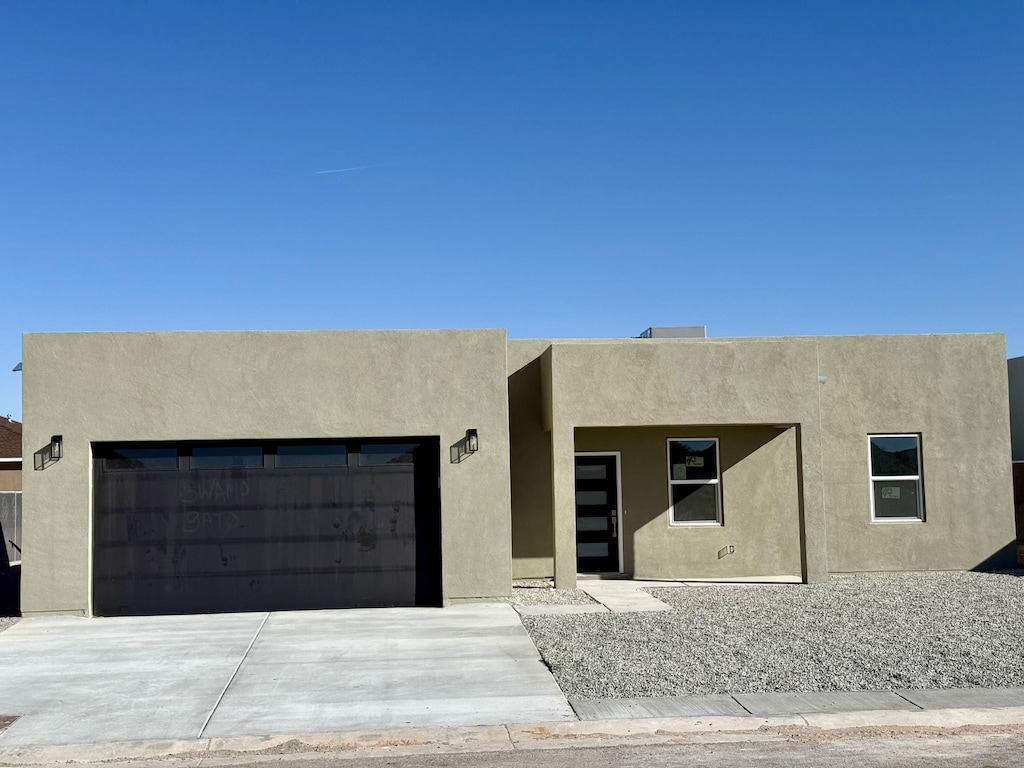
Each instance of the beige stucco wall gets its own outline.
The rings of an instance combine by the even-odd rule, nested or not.
[[[512,528],[513,578],[543,578],[553,575],[553,529],[550,434],[544,428],[542,394],[544,390],[541,357],[550,344],[546,341],[528,340],[508,340],[508,350],[510,439],[511,443]]]
[[[802,496],[799,511],[803,526],[803,576],[811,582],[826,578],[830,572],[968,568],[1008,562],[1013,533],[1006,376],[1004,337],[1000,334],[963,335],[570,341],[553,341],[541,361],[542,386],[549,387],[549,407],[542,392],[542,412],[551,430],[554,525],[554,571],[559,587],[575,584],[575,539],[573,458],[580,427],[687,425],[698,426],[791,425]],[[926,523],[872,523],[870,516],[867,436],[874,432],[920,432],[923,438]]]
[[[1014,531],[1004,341],[1002,335],[924,336],[824,338],[817,341],[821,369],[829,378],[821,390],[821,425],[830,572],[976,568],[1011,565]],[[868,449],[864,434],[883,432],[920,433],[923,467],[925,523],[871,523],[868,477]]]
[[[441,465],[443,592],[446,601],[507,595],[511,584],[511,545],[506,350],[503,330],[468,331],[25,334],[23,341],[24,444],[27,457],[47,445],[51,434],[63,434],[65,458],[43,470],[24,472],[23,612],[85,612],[89,610],[90,575],[91,441],[441,436]],[[467,428],[479,429],[481,449],[458,464],[450,463],[448,449],[463,438]]]
[[[637,578],[724,578],[802,575],[795,429],[767,427],[695,427],[682,425],[670,427],[618,428],[577,428],[575,450],[583,452],[620,452],[623,553],[623,571]],[[667,474],[667,439],[672,438],[718,437],[723,526],[671,526],[669,518],[670,501]],[[734,545],[735,551],[720,558],[719,550]]]
[[[1018,357],[1007,360],[1009,395],[1009,406],[1011,425],[1012,457],[1015,462],[1024,462],[1024,357]]]

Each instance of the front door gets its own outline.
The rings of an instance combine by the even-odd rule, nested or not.
[[[613,454],[588,455],[584,454],[575,456],[576,527],[577,545],[577,571],[584,573],[606,573],[619,572],[618,503],[617,456]]]

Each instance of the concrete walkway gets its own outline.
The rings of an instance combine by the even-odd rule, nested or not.
[[[643,587],[658,586],[665,586],[665,582],[652,582],[632,580],[580,580],[577,587],[605,606],[610,612],[671,611],[672,607],[645,592],[641,591]]]
[[[578,579],[578,588],[596,601],[591,605],[550,603],[517,605],[516,610],[522,615],[527,616],[580,614],[584,613],[670,611],[672,607],[642,590],[646,588],[696,588],[729,584],[792,584],[799,583],[799,578],[783,576],[734,579],[698,580],[681,581],[585,578]]]
[[[775,716],[886,711],[896,713],[971,708],[990,709],[1024,707],[1024,688],[999,688],[995,689],[961,689],[793,693],[788,692],[625,699],[571,700],[571,704],[581,720],[603,720],[649,718],[713,716]]]
[[[645,587],[687,587],[691,584],[680,582],[648,581],[626,579],[579,579],[577,588],[584,592],[597,602],[589,605],[571,604],[528,604],[515,606],[520,615],[529,616],[613,612],[617,613],[659,611],[671,611],[672,607],[642,590]]]
[[[469,725],[572,720],[576,718],[510,605],[478,604],[438,609],[389,609],[93,619],[53,617],[27,618],[0,635],[0,714],[21,716],[0,736],[0,749],[29,745],[93,743],[423,726]]]

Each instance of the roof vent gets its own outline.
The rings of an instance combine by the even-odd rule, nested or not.
[[[638,338],[707,338],[706,326],[674,326],[672,327],[651,327],[641,333]]]

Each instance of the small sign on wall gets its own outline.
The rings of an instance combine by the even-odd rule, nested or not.
[[[900,493],[901,489],[897,486],[883,486],[881,490],[881,498],[885,499],[900,500]]]

